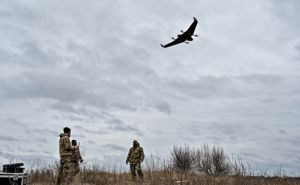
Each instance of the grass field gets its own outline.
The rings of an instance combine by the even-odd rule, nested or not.
[[[74,178],[72,185],[131,185],[135,184],[156,185],[235,185],[300,185],[300,177],[290,177],[281,169],[274,173],[261,172],[257,173],[251,168],[249,164],[244,162],[240,158],[232,159],[227,156],[222,148],[217,146],[210,147],[207,145],[203,145],[202,147],[194,149],[187,146],[183,147],[174,146],[170,156],[167,160],[160,160],[152,156],[148,156],[143,163],[144,178],[144,182],[132,182],[130,173],[122,167],[118,167],[114,165],[107,164],[101,167],[100,165],[88,166],[85,164],[81,166],[81,171]],[[29,174],[28,185],[55,185],[58,164],[56,164],[51,166],[29,170]]]
[[[135,182],[131,181],[131,177],[129,173],[113,173],[92,171],[83,171],[78,174],[74,177],[74,181],[70,184],[77,185],[131,185],[135,184],[156,185],[174,185],[178,184],[187,185],[300,185],[300,178],[284,177],[270,177],[248,176],[230,176],[228,175],[216,176],[194,173],[178,172],[166,170],[167,171],[157,171],[145,172],[144,182]],[[31,172],[29,178],[28,185],[55,185],[55,173],[49,169],[46,170],[38,170]]]

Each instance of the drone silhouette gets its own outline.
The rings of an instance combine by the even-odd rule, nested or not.
[[[166,48],[177,44],[184,43],[189,44],[188,40],[189,41],[193,41],[192,35],[193,36],[198,37],[198,35],[194,35],[194,32],[198,22],[196,18],[194,17],[193,16],[194,21],[193,22],[190,26],[185,33],[182,29],[181,32],[182,34],[179,35],[178,34],[176,39],[172,37],[171,39],[175,40],[165,45],[159,44],[162,46],[160,47]]]

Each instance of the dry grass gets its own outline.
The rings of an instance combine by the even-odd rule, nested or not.
[[[265,177],[269,174],[266,172],[261,172],[260,174],[254,173],[253,169],[246,163],[239,159],[231,160],[225,155],[222,148],[215,147],[211,148],[204,144],[202,148],[194,149],[187,147],[174,147],[171,157],[167,160],[161,160],[151,155],[144,161],[144,178],[145,182],[132,182],[130,174],[126,172],[120,167],[108,164],[104,166],[93,166],[87,167],[83,165],[80,173],[75,176],[72,185],[133,185],[137,184],[152,185],[300,185],[300,177],[287,177],[281,169],[272,177]],[[58,165],[41,168],[29,171],[28,185],[54,185],[55,183],[57,169]]]
[[[300,185],[300,178],[296,178],[288,177],[290,178],[275,177],[241,176],[217,176],[207,175],[199,173],[194,173],[176,172],[171,170],[149,171],[145,171],[145,182],[141,183],[133,182],[131,181],[131,177],[129,173],[115,173],[99,171],[95,171],[95,169],[91,170],[86,170],[82,171],[74,177],[73,185],[132,185],[136,184],[153,185]],[[42,170],[35,170],[30,172],[29,178],[28,185],[55,185],[55,175],[54,170],[48,169],[44,169]]]

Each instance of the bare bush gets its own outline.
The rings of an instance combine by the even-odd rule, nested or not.
[[[173,167],[178,170],[184,171],[188,171],[192,169],[193,160],[192,153],[191,149],[187,146],[183,147],[174,146],[173,149],[171,156],[172,157]]]
[[[200,163],[202,165],[198,170],[206,173],[207,174],[212,174],[212,159],[210,149],[208,145],[203,145],[202,150],[203,155],[203,159],[197,163]],[[198,152],[197,153],[201,152],[201,150]]]
[[[226,175],[230,173],[230,164],[228,160],[227,160],[225,155],[224,152],[223,148],[217,146],[213,146],[211,153],[212,170],[211,170],[213,175]]]
[[[231,166],[230,161],[226,155],[225,154],[223,148],[217,146],[213,146],[211,149],[208,145],[204,144],[201,148],[198,148],[193,150],[188,147],[187,146],[183,147],[174,146],[172,153],[172,158],[173,164],[176,169],[179,169],[185,171],[193,169],[194,170],[198,171],[203,172],[209,175],[225,175],[230,174],[231,170]]]

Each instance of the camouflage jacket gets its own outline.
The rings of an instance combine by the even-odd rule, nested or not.
[[[61,159],[63,157],[71,157],[72,155],[72,151],[76,148],[71,145],[70,138],[67,134],[63,133],[61,135],[60,133],[59,146],[59,151]]]
[[[71,161],[74,162],[78,163],[81,159],[82,161],[82,156],[81,156],[79,148],[76,148],[76,149],[72,151],[72,154]]]
[[[129,162],[131,164],[137,164],[143,162],[144,158],[144,152],[142,147],[138,146],[136,147],[132,147],[129,151],[126,161],[127,162]]]

